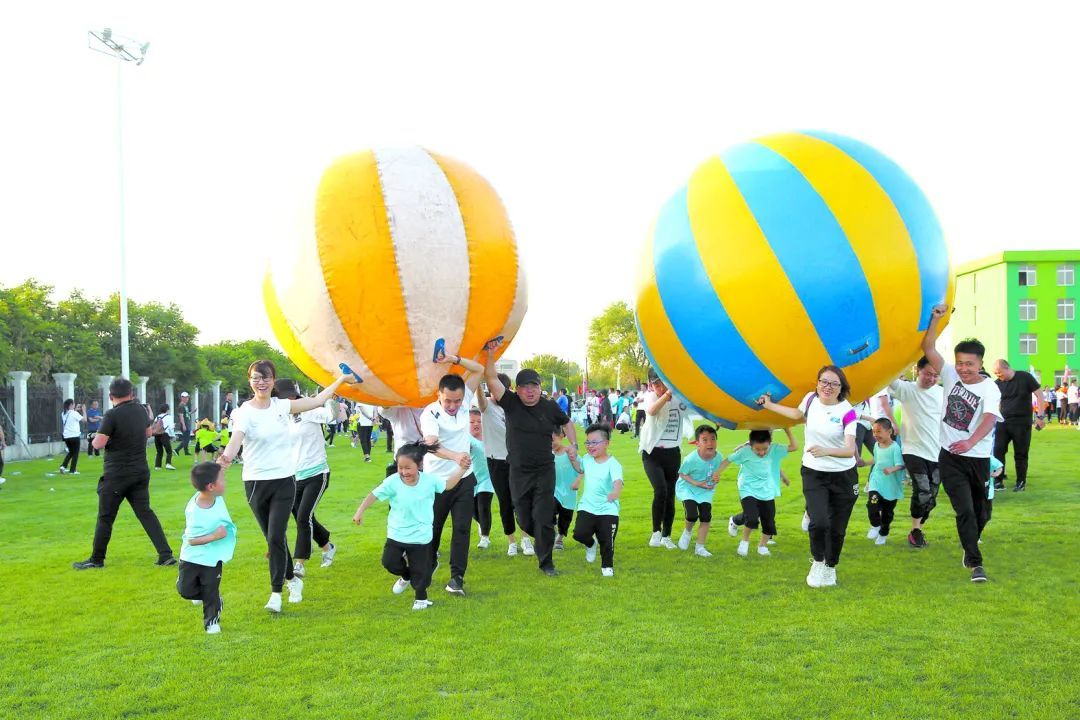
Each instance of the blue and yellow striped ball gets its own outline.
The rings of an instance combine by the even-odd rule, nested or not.
[[[729,427],[783,426],[791,422],[757,407],[754,400],[767,391],[777,401],[793,404],[814,387],[817,370],[828,363],[845,369],[855,402],[886,385],[920,356],[920,344],[934,304],[952,301],[954,279],[941,229],[927,198],[903,169],[873,148],[850,138],[821,131],[770,135],[734,147],[701,163],[685,186],[663,206],[647,244],[636,292],[636,323],[646,355],[663,380],[704,415]]]

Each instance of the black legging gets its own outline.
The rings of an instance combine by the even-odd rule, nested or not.
[[[314,516],[315,509],[329,484],[330,470],[323,473],[297,481],[295,495],[292,508],[292,514],[296,522],[296,539],[293,557],[297,560],[307,560],[311,558],[312,542],[320,548],[326,546],[330,540],[330,533]]]
[[[474,495],[474,518],[478,524],[480,536],[486,536],[490,534],[492,523],[492,513],[491,509],[493,493],[489,492],[479,492]]]
[[[244,482],[247,501],[266,540],[269,553],[269,569],[272,592],[281,593],[285,580],[292,580],[294,576],[292,560],[287,541],[287,528],[296,492],[294,476],[285,478]]]
[[[371,452],[371,440],[372,426],[358,426],[357,429],[362,449],[365,456],[370,456]]]
[[[340,424],[340,423],[336,421],[327,425],[328,431],[326,439],[329,446],[333,445],[334,438]]]
[[[173,452],[170,438],[165,434],[156,434],[154,437],[156,452],[155,469],[161,469],[162,455],[166,453],[166,465],[171,465]]]
[[[64,442],[67,448],[67,452],[61,464],[61,467],[67,469],[72,473],[76,472],[78,460],[81,452],[81,438],[75,437],[73,438],[64,438]],[[68,467],[70,461],[70,469]]]
[[[650,453],[641,452],[645,472],[653,488],[654,496],[652,504],[652,520],[653,532],[661,532],[663,537],[670,537],[675,515],[675,486],[681,461],[681,452],[678,447],[670,448],[657,447]]]
[[[516,522],[509,482],[509,465],[507,460],[501,460],[488,457],[487,462],[490,476],[499,504],[499,513],[504,535],[509,536],[514,535],[516,531]]]

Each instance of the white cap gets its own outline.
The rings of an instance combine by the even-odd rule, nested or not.
[[[189,393],[185,391],[183,392],[181,392],[180,397],[189,397]]]

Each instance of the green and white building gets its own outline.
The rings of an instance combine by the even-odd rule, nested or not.
[[[949,324],[954,341],[969,337],[978,338],[987,347],[986,364],[988,371],[994,359],[1004,356],[1015,369],[1034,370],[1036,376],[1043,385],[1059,386],[1068,366],[1070,376],[1075,376],[1080,365],[1077,343],[1080,327],[1077,314],[1080,303],[1080,287],[1077,283],[1077,272],[1080,267],[1080,250],[1046,250],[1042,251],[1007,251],[962,265],[956,271],[955,311]]]

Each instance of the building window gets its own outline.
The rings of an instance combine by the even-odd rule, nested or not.
[[[1037,320],[1037,304],[1035,300],[1030,300],[1026,299],[1019,302],[1019,319],[1022,321],[1033,321]]]
[[[1060,321],[1071,321],[1075,319],[1075,299],[1059,299],[1057,302],[1057,319]]]
[[[1062,333],[1058,335],[1058,353],[1064,355],[1071,355],[1075,354],[1075,333]]]
[[[1022,333],[1019,335],[1020,351],[1020,355],[1037,355],[1037,342],[1036,335],[1031,333]]]
[[[1054,389],[1060,388],[1066,384],[1066,377],[1075,377],[1075,372],[1063,370],[1054,371]]]
[[[1073,286],[1075,283],[1075,270],[1074,265],[1064,264],[1058,266],[1057,271],[1057,286]]]
[[[1036,271],[1035,266],[1029,265],[1020,266],[1018,276],[1019,286],[1036,286]]]

